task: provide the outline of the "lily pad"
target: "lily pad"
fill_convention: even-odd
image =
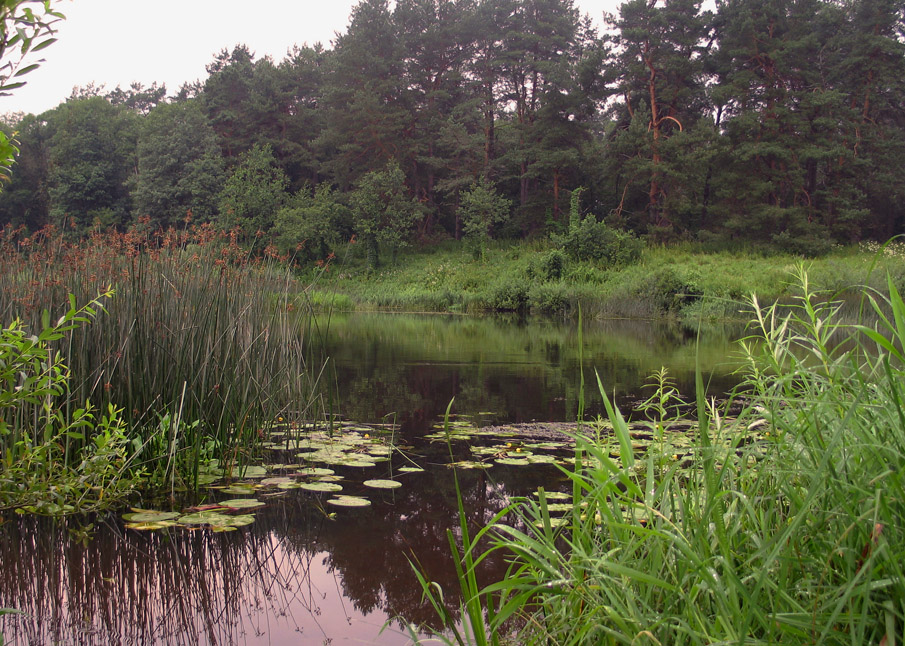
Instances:
[[[299,488],[310,491],[321,492],[335,492],[340,491],[344,488],[338,484],[330,482],[313,482],[301,484]]]
[[[263,486],[273,485],[277,485],[292,481],[292,478],[282,476],[280,477],[272,477],[261,480],[260,484]]]
[[[335,474],[334,470],[326,468],[316,467],[310,467],[308,468],[303,468],[296,471],[297,475],[313,477],[326,476],[330,476]]]
[[[254,498],[236,498],[238,499],[233,499],[221,501],[220,503],[223,507],[227,507],[233,509],[247,509],[263,507],[266,504]]]
[[[397,470],[401,473],[413,473],[424,472],[424,469],[420,467],[406,466],[407,467],[402,467]]]
[[[122,518],[127,521],[134,523],[154,523],[173,520],[181,515],[177,512],[167,512],[151,510],[146,510],[134,509],[132,513],[123,514]]]
[[[335,506],[352,507],[363,507],[370,506],[371,502],[366,498],[354,496],[344,496],[346,495],[333,498],[327,500],[327,503]]]
[[[152,531],[175,526],[179,524],[174,520],[163,520],[165,521],[142,522],[133,522],[125,524],[125,528],[141,531]]]
[[[382,489],[395,489],[401,487],[402,483],[398,481],[383,479],[364,480],[363,485],[368,487]]]
[[[531,464],[528,459],[524,458],[500,458],[495,460],[496,465],[497,464],[513,466],[525,466]]]
[[[248,495],[252,494],[256,491],[256,487],[252,485],[235,484],[235,485],[228,486],[221,489],[222,492],[233,495]]]
[[[251,479],[256,478],[264,478],[267,474],[267,470],[263,466],[253,465],[248,465],[243,467],[237,468],[232,473],[233,477],[240,478],[247,478]]]

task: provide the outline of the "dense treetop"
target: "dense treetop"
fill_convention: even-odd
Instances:
[[[288,249],[305,248],[311,257],[327,255],[332,245],[357,234],[376,257],[416,241],[422,244],[479,230],[483,238],[558,235],[568,230],[570,197],[581,187],[580,208],[608,224],[656,239],[743,240],[777,245],[792,251],[815,253],[831,243],[892,236],[905,227],[905,186],[900,177],[905,151],[905,7],[896,0],[717,0],[715,11],[703,11],[698,0],[628,0],[598,34],[569,0],[396,0],[363,0],[354,9],[347,32],[337,36],[332,48],[297,46],[281,61],[258,58],[242,44],[222,52],[207,66],[208,78],[168,96],[164,87],[86,88],[47,113],[10,119],[22,152],[0,199],[0,222],[36,229],[51,223],[79,234],[96,227],[181,226],[185,220],[210,221],[250,239],[264,237]],[[475,216],[492,208],[494,215],[477,226]]]

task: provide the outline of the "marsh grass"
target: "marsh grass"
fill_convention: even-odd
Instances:
[[[86,302],[111,286],[116,296],[105,303],[106,311],[93,325],[75,330],[57,346],[71,375],[65,406],[71,409],[88,399],[103,410],[110,404],[120,407],[132,433],[135,461],[160,482],[172,487],[196,483],[199,463],[216,458],[227,468],[247,461],[270,424],[282,417],[314,418],[325,413],[318,395],[323,365],[308,351],[312,320],[304,286],[295,282],[288,262],[269,248],[254,256],[238,245],[234,236],[222,236],[206,226],[148,234],[101,234],[73,243],[54,230],[46,230],[26,238],[7,228],[0,245],[0,314],[6,318],[21,317],[27,325],[39,326],[41,311],[57,312],[72,294],[77,302]]]
[[[490,550],[507,553],[511,565],[505,577],[471,594],[470,603],[483,603],[487,612],[486,634],[474,643],[508,637],[522,644],[894,644],[900,642],[905,624],[905,483],[905,306],[891,276],[883,292],[865,288],[865,310],[874,311],[874,324],[847,325],[838,320],[841,305],[811,287],[806,271],[798,269],[799,293],[791,307],[761,306],[755,299],[752,335],[743,343],[746,408],[730,419],[723,408],[705,400],[699,372],[697,406],[699,432],[691,465],[671,460],[653,445],[646,455],[633,454],[628,427],[599,384],[614,432],[594,440],[576,436],[578,467],[565,473],[573,484],[573,511],[562,528],[553,523],[544,495],[514,502],[485,532],[495,537]],[[748,428],[757,427],[765,439],[748,442]],[[522,627],[512,635],[512,622]]]

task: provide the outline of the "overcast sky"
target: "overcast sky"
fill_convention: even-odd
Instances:
[[[149,86],[152,82],[165,83],[169,94],[175,93],[182,83],[206,78],[205,67],[219,51],[243,42],[260,58],[268,54],[279,62],[293,44],[322,42],[328,49],[336,33],[347,31],[351,9],[358,0],[155,0],[65,0],[58,5],[67,18],[58,29],[59,41],[41,53],[45,60],[38,69],[27,76],[27,85],[0,99],[0,113],[20,111],[38,114],[54,107],[67,98],[75,87],[103,83],[109,91],[119,85],[126,89],[134,80]],[[622,0],[575,0],[580,12],[590,14],[598,25],[604,11],[615,11]]]

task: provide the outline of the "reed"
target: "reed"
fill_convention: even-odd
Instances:
[[[224,465],[241,464],[252,453],[260,435],[279,417],[322,415],[318,398],[320,366],[308,348],[312,332],[305,287],[294,280],[290,264],[270,247],[255,255],[238,246],[235,236],[223,236],[206,226],[190,226],[186,230],[146,233],[105,233],[72,243],[55,230],[45,230],[27,238],[7,228],[0,240],[0,314],[8,319],[19,317],[28,325],[39,328],[41,311],[57,312],[72,294],[77,302],[86,302],[110,287],[116,296],[105,303],[107,312],[92,325],[75,329],[58,348],[71,376],[65,406],[70,410],[89,399],[103,410],[109,403],[123,408],[123,417],[132,431],[136,464],[173,486],[176,479],[195,480],[200,461],[218,458]]]

